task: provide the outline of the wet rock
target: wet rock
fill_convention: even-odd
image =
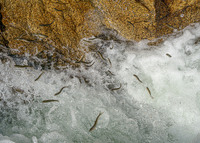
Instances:
[[[73,63],[77,59],[83,55],[84,49],[79,47],[79,41],[84,37],[89,37],[93,35],[98,33],[98,28],[101,23],[95,16],[97,14],[94,9],[92,5],[89,1],[77,0],[71,0],[59,1],[53,0],[37,1],[33,1],[15,0],[17,1],[9,0],[1,0],[0,2],[2,6],[1,12],[2,16],[2,22],[6,27],[5,31],[1,35],[1,40],[3,42],[2,35],[9,43],[8,45],[11,49],[11,53],[14,54],[30,56],[36,56],[41,53],[51,53],[52,59],[56,60],[55,57],[59,54],[65,56],[65,61],[69,63]],[[3,45],[6,45],[2,42],[0,43]],[[54,55],[55,52],[59,53]]]
[[[9,0],[0,0],[0,29],[1,33],[0,40],[0,51],[6,51],[3,47],[9,49],[8,51],[9,55],[35,56],[43,61],[43,67],[54,67],[58,65],[64,65],[69,62],[72,65],[77,65],[76,61],[81,58],[88,49],[85,49],[80,43],[82,38],[94,36],[98,38],[103,38],[107,40],[113,39],[118,42],[117,35],[105,36],[106,30],[113,31],[119,35],[129,40],[134,40],[139,41],[143,39],[153,39],[182,29],[191,23],[198,22],[200,21],[200,2],[197,0],[140,0],[122,0],[118,1],[110,0],[43,0],[39,1]]]
[[[107,27],[112,28],[118,31],[120,35],[130,40],[135,40],[139,41],[142,39],[149,39],[151,40],[160,36],[172,33],[175,30],[180,30],[192,23],[200,21],[200,7],[199,9],[200,2],[197,0],[186,1],[178,0],[128,0],[112,1],[102,0],[98,1],[96,0],[95,2],[96,8],[97,6],[104,16],[104,22]]]

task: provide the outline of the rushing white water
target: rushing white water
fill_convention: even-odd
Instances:
[[[148,47],[145,40],[138,43],[119,42],[111,40],[94,39],[93,43],[100,44],[98,51],[104,51],[103,60],[98,54],[92,53],[87,55],[87,60],[92,60],[96,63],[87,69],[83,63],[81,68],[75,70],[69,69],[59,72],[53,70],[45,71],[39,80],[35,81],[42,71],[31,68],[20,68],[14,67],[14,62],[8,62],[4,64],[0,63],[0,143],[60,143],[89,142],[94,143],[111,142],[116,143],[120,142],[133,143],[200,143],[200,43],[198,39],[200,36],[200,25],[197,24],[186,28],[179,34],[169,37],[162,45],[155,47]],[[102,113],[94,130],[90,132],[89,131],[100,112]],[[42,100],[55,99],[60,101],[56,102],[43,103]],[[54,96],[63,86],[67,86],[59,95]],[[138,76],[142,83],[137,79],[134,75]],[[151,95],[148,93],[147,87],[149,88]],[[166,52],[172,56],[167,56]],[[109,63],[108,58],[110,59],[111,63]]]

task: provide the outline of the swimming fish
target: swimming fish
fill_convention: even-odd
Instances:
[[[57,11],[64,11],[56,8],[53,8]]]
[[[151,92],[149,88],[147,86],[146,88],[151,98],[153,99],[153,95],[152,97]]]
[[[66,86],[65,86],[61,88],[59,92],[55,93],[54,96],[59,95],[65,87],[66,88],[68,87]]]
[[[100,52],[99,51],[97,52],[98,54],[101,58],[101,60],[102,58],[105,62],[106,60]]]
[[[42,38],[47,38],[49,36],[45,35],[39,33],[35,34],[37,33],[31,35]]]
[[[75,62],[76,63],[80,63],[83,59],[85,55],[84,55],[80,58],[81,59]]]
[[[26,68],[31,66],[25,65],[14,65],[15,67],[22,68]]]
[[[140,0],[136,0],[136,3],[142,4],[140,5],[144,7],[150,12],[150,9],[146,6],[144,2]]]
[[[142,83],[142,82],[137,75],[134,74],[133,76],[135,76],[138,81]]]
[[[83,39],[84,42],[91,43],[91,41],[85,40]]]
[[[128,23],[132,25],[132,26],[134,30],[134,24],[129,21],[127,21]]]
[[[93,61],[92,60],[87,62],[85,61],[80,61],[80,63],[89,64],[91,64]]]
[[[94,62],[90,65],[84,65],[87,67],[92,67],[90,66],[94,65],[95,62]]]
[[[109,58],[107,58],[110,65],[111,68],[112,66],[112,64]]]
[[[120,86],[117,88],[110,89],[113,91],[115,90],[119,90],[121,88],[121,84],[120,82]]]
[[[12,91],[15,95],[15,93],[19,93],[23,94],[24,92],[25,91],[17,87],[12,87]]]
[[[107,72],[114,76],[114,75],[109,69]]]
[[[90,40],[94,40],[98,38],[96,37],[92,38],[88,39]]]
[[[83,61],[83,59],[85,56],[84,55],[79,59],[81,60],[74,62],[77,63],[82,63],[86,64],[90,64],[94,61],[88,61],[90,62]]]
[[[59,102],[59,100],[49,99],[51,100],[45,100],[41,101],[44,103],[53,102]]]
[[[43,71],[35,80],[35,81],[39,80],[39,79],[44,73]]]
[[[172,57],[170,54],[166,53],[166,54],[168,57]]]
[[[95,129],[96,126],[98,122],[99,118],[99,117],[104,113],[100,112],[95,121],[93,125],[90,129],[89,132],[90,132]]]
[[[48,24],[41,24],[38,26],[51,26],[49,25],[53,24],[54,21]]]
[[[172,29],[179,29],[172,26],[167,23],[165,23],[167,27],[171,28]]]
[[[21,38],[16,38],[16,40],[20,40],[26,42],[36,42],[36,40],[27,39]]]

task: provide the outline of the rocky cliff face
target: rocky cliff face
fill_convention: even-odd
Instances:
[[[2,31],[2,40],[3,42],[3,37],[9,42],[8,46],[12,49],[11,52],[12,54],[29,55],[33,55],[38,56],[44,58],[48,58],[48,56],[52,56],[55,62],[66,62],[70,63],[78,57],[79,57],[83,54],[83,50],[79,48],[79,41],[84,37],[91,36],[98,33],[97,29],[99,19],[93,19],[94,8],[90,2],[84,1],[71,0],[67,0],[60,2],[49,0],[40,1],[8,0],[1,0],[2,9],[1,12],[3,17],[2,21],[5,26],[5,31]],[[92,21],[92,24],[89,23]],[[2,43],[0,44],[6,45]]]
[[[166,34],[172,33],[174,29],[180,30],[191,23],[197,22],[200,18],[200,13],[199,2],[196,0],[190,1],[174,0],[170,1],[166,0],[167,1],[157,0],[138,0],[132,1],[122,0],[120,1],[104,0],[94,2],[99,9],[100,9],[105,18],[105,23],[107,27],[114,28],[124,37],[128,39],[133,39],[138,41],[142,39],[153,39]]]
[[[86,51],[79,43],[82,38],[87,37],[96,36],[102,33],[102,29],[109,28],[114,29],[122,36],[130,40],[152,39],[171,33],[175,30],[179,30],[190,24],[190,23],[199,22],[200,18],[200,4],[199,0],[122,0],[118,1],[110,0],[42,0],[36,1],[14,0],[0,0],[1,6],[0,28],[1,32],[1,43],[2,47],[9,49],[9,53],[13,55],[19,55],[34,56],[54,62],[57,65],[67,63],[74,64]]]

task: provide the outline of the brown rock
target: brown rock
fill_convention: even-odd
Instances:
[[[131,40],[133,39],[139,41],[142,39],[153,39],[166,34],[172,33],[174,29],[180,30],[191,23],[200,21],[200,10],[199,6],[200,4],[199,0],[190,0],[192,1],[187,0],[183,2],[182,0],[124,0],[116,1],[108,0],[99,0],[101,1],[96,0],[95,3],[96,7],[98,6],[105,18],[104,24],[108,27],[113,28],[117,30],[124,37]]]
[[[10,54],[25,55],[32,55],[45,60],[44,65],[52,62],[56,65],[63,65],[66,63],[75,64],[77,60],[84,56],[86,49],[79,44],[81,38],[95,36],[101,34],[102,27],[106,28],[115,29],[122,36],[130,40],[152,39],[171,33],[175,30],[179,30],[192,23],[200,21],[200,0],[122,0],[118,1],[112,0],[47,0],[35,1],[13,0],[0,0],[1,5],[0,16],[0,29],[1,33],[0,40],[0,44],[5,46],[9,49]]]
[[[148,0],[140,2],[139,0],[135,1],[131,0],[123,0],[119,1],[105,0],[98,1],[96,0],[95,2],[95,6],[100,8],[99,9],[101,10],[104,17],[104,22],[107,27],[116,29],[119,33],[119,34],[128,39],[133,39],[140,40],[142,36],[144,38],[153,37],[152,33],[155,29],[155,25],[151,23],[155,21],[155,17],[156,11],[152,0]]]
[[[37,56],[41,53],[48,53],[52,51],[57,54],[52,55],[52,60],[60,60],[60,57],[56,59],[56,56],[61,55],[65,55],[61,61],[72,63],[83,55],[84,50],[79,47],[79,42],[82,38],[91,36],[98,33],[98,28],[101,23],[95,16],[97,14],[89,1],[77,0],[65,0],[61,1],[51,0],[37,1],[11,0],[1,0],[2,8],[1,12],[3,17],[2,21],[6,27],[6,31],[2,34],[9,43],[8,44],[12,54],[29,55],[33,55]],[[48,57],[43,55],[43,59],[44,58]]]
[[[174,12],[184,9],[186,7],[194,5],[199,5],[200,0],[199,2],[199,0],[164,0],[164,2],[167,6],[169,9],[170,13],[174,13]]]

